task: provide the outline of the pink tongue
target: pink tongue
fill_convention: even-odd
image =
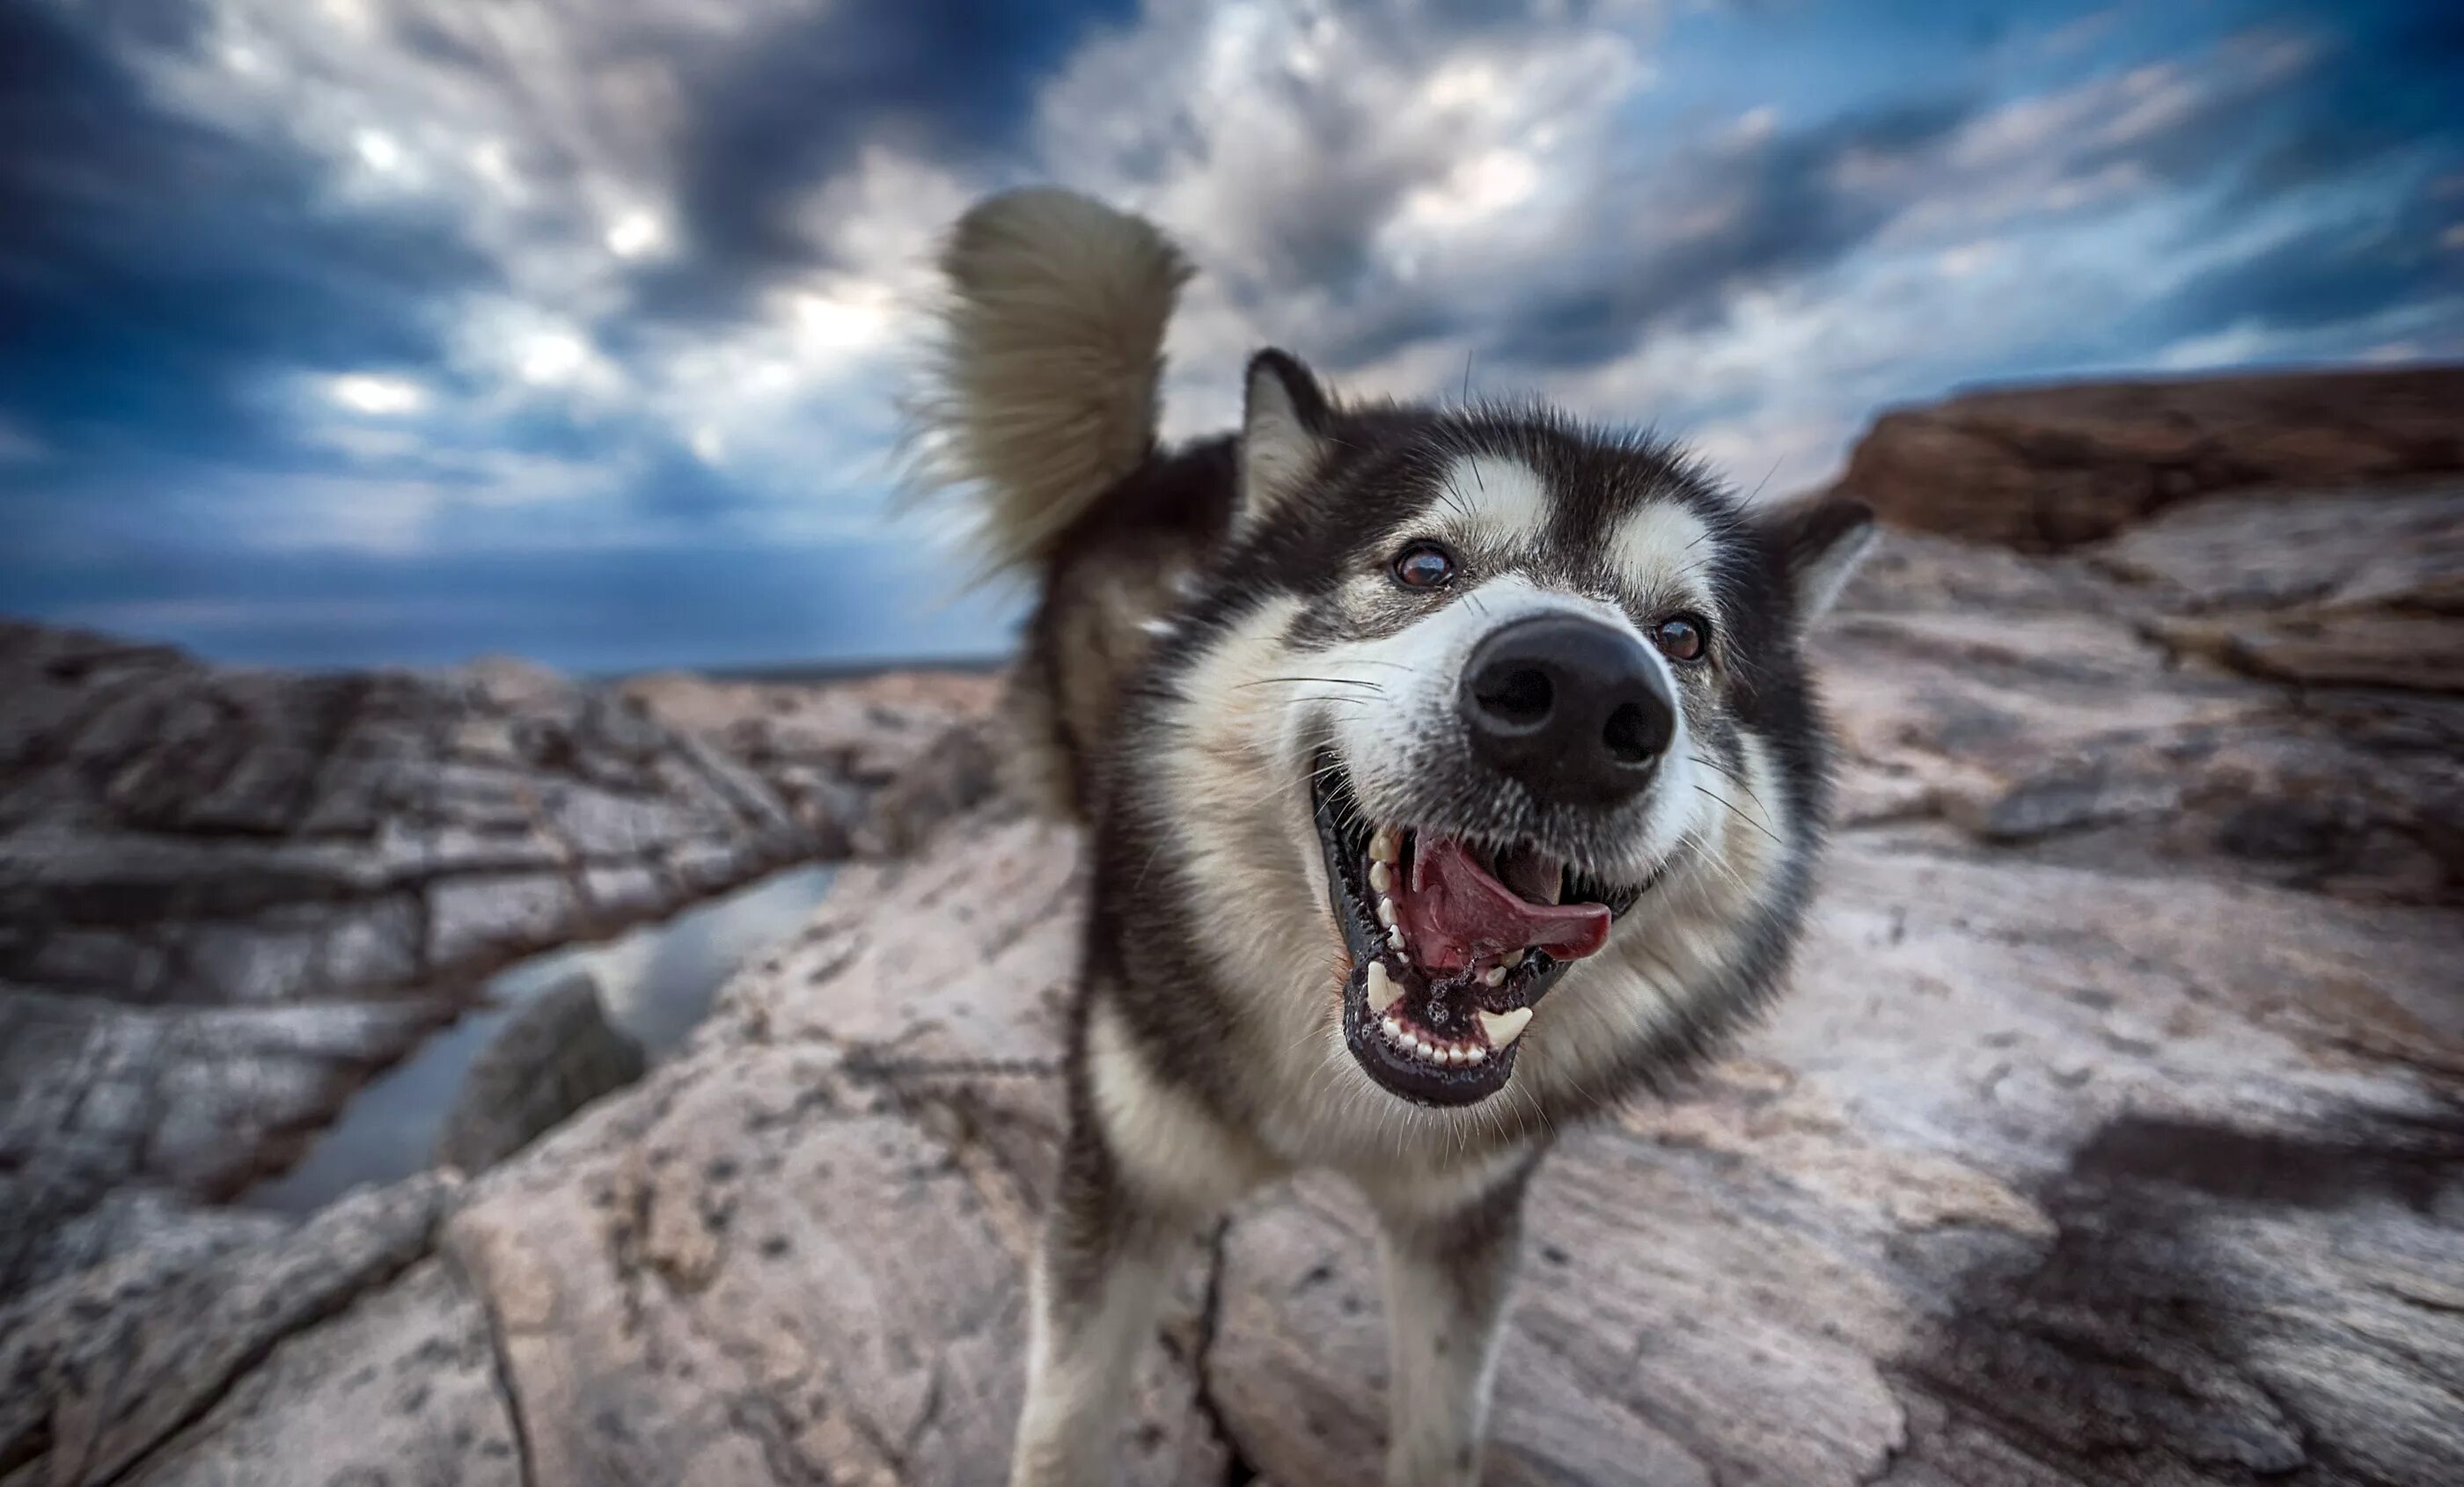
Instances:
[[[1612,921],[1608,908],[1599,904],[1546,905],[1529,903],[1498,882],[1470,856],[1459,839],[1421,837],[1417,845],[1407,892],[1396,895],[1396,908],[1412,960],[1427,970],[1454,971],[1522,949],[1542,949],[1560,960],[1591,955],[1603,946]]]

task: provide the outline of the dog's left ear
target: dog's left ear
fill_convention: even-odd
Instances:
[[[1282,350],[1268,349],[1254,355],[1247,368],[1244,416],[1239,452],[1240,499],[1233,518],[1236,536],[1250,536],[1306,489],[1323,454],[1332,420],[1331,407],[1318,383],[1304,364]]]
[[[1794,502],[1758,517],[1772,562],[1794,596],[1798,630],[1809,630],[1833,604],[1876,538],[1874,513],[1863,501],[1844,496],[1826,496]]]

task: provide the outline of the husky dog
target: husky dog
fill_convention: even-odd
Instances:
[[[1248,362],[1241,430],[1167,452],[1155,444],[1162,336],[1187,265],[1153,226],[1067,192],[1031,189],[984,201],[957,223],[942,257],[949,292],[932,380],[915,407],[928,474],[975,492],[993,565],[1028,571],[1042,586],[1010,697],[1031,789],[1091,828],[1094,887],[1069,1035],[1067,1135],[1033,1283],[1031,1360],[1010,1479],[1020,1487],[1101,1480],[1133,1353],[1151,1331],[1169,1259],[1195,1226],[1252,1187],[1302,1168],[1333,1168],[1363,1190],[1380,1223],[1393,1366],[1388,1481],[1419,1487],[1476,1481],[1525,1187],[1555,1131],[1681,1068],[1773,994],[1799,926],[1825,811],[1825,740],[1800,646],[1870,540],[1870,513],[1844,499],[1752,511],[1660,439],[1591,428],[1540,407],[1338,405],[1294,357],[1267,349]]]

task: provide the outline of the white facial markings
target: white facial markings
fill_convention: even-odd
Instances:
[[[1623,519],[1609,537],[1609,559],[1613,569],[1635,593],[1670,599],[1698,608],[1715,621],[1713,587],[1707,580],[1717,556],[1710,529],[1698,515],[1678,501],[1651,500]]]
[[[1643,634],[1636,619],[1603,597],[1561,590],[1508,570],[1441,600],[1398,632],[1302,653],[1287,639],[1303,601],[1276,596],[1208,640],[1184,678],[1154,783],[1178,826],[1177,858],[1218,901],[1191,929],[1222,994],[1241,1009],[1239,1053],[1303,1091],[1261,1126],[1265,1148],[1284,1158],[1305,1151],[1386,1149],[1401,1133],[1461,1118],[1418,1110],[1399,1114],[1342,1050],[1340,931],[1327,913],[1326,864],[1309,813],[1309,776],[1331,743],[1371,820],[1414,820],[1426,814],[1414,789],[1433,741],[1455,733],[1461,673],[1473,649],[1497,627],[1540,614],[1571,612]],[[1371,1029],[1391,1051],[1438,1070],[1494,1061],[1514,1048],[1517,1085],[1544,1104],[1606,1079],[1606,1059],[1675,1017],[1739,942],[1735,868],[1756,886],[1786,854],[1695,786],[1702,783],[1751,812],[1778,796],[1769,763],[1750,749],[1737,768],[1752,796],[1691,760],[1710,753],[1682,722],[1650,799],[1616,861],[1590,864],[1595,872],[1638,878],[1690,840],[1684,865],[1619,923],[1603,953],[1574,966],[1548,1016],[1438,1035],[1413,1017],[1401,986],[1373,957],[1367,985]],[[1509,463],[1456,474],[1468,495],[1497,498],[1470,517],[1518,542],[1546,520],[1534,472]],[[1702,564],[1710,544],[1685,554],[1704,527],[1680,508],[1645,541],[1631,519],[1625,536],[1687,567]],[[1400,838],[1389,826],[1370,841],[1371,914],[1400,883]],[[1397,916],[1383,944],[1397,955],[1407,951]],[[1461,518],[1441,503],[1430,511],[1441,523]]]
[[[1327,727],[1360,804],[1372,819],[1410,821],[1425,812],[1412,772],[1433,740],[1457,736],[1460,680],[1473,649],[1496,628],[1543,614],[1573,614],[1602,621],[1644,641],[1629,614],[1605,601],[1543,586],[1518,573],[1479,584],[1391,635],[1343,645],[1309,656],[1304,670],[1338,680],[1302,693],[1324,698]],[[1691,816],[1690,766],[1683,758],[1694,749],[1682,714],[1650,825],[1635,843],[1632,864],[1597,864],[1603,870],[1627,865],[1645,871],[1679,839]],[[1400,930],[1390,930],[1390,943],[1402,950]],[[1665,670],[1665,665],[1644,640],[1645,652]]]
[[[1540,473],[1522,460],[1491,453],[1457,457],[1441,476],[1441,495],[1427,514],[1469,546],[1512,551],[1535,546],[1551,520],[1551,501],[1547,483]]]
[[[1691,772],[1674,793],[1683,796],[1686,848],[1668,874],[1620,920],[1602,953],[1573,967],[1544,1009],[1550,1033],[1526,1049],[1516,1078],[1543,1099],[1551,1091],[1580,1091],[1615,1078],[1617,1059],[1684,1019],[1699,1002],[1716,1001],[1725,994],[1717,970],[1735,961],[1753,932],[1752,923],[1773,901],[1793,863],[1801,864],[1808,847],[1787,802],[1775,764],[1759,735],[1742,734],[1739,763],[1715,770],[1695,765],[1691,756],[1669,761]]]
[[[1283,637],[1300,607],[1299,600],[1278,598],[1260,604],[1209,643],[1177,689],[1179,695],[1154,777],[1158,814],[1178,823],[1177,847],[1188,872],[1223,896],[1214,911],[1197,917],[1193,927],[1227,992],[1254,1003],[1258,1028],[1287,1029],[1294,1005],[1314,1008],[1339,1037],[1337,1011],[1327,993],[1329,967],[1340,949],[1338,932],[1326,916],[1326,868],[1310,815],[1308,775],[1321,714],[1361,711],[1362,689],[1301,678],[1345,676],[1316,660],[1300,667]],[[1295,934],[1302,924],[1320,932]]]
[[[1795,821],[1776,812],[1781,798],[1780,782],[1761,735],[1749,733],[1740,735],[1741,761],[1732,779],[1707,770],[1699,782],[1720,798],[1711,803],[1726,820],[1728,835],[1724,856],[1742,878],[1759,885],[1769,877],[1782,854],[1795,849]]]

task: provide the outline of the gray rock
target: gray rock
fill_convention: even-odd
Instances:
[[[437,674],[300,675],[209,667],[174,651],[33,625],[0,626],[0,1300],[28,1284],[48,1239],[124,1181],[213,1198],[287,1161],[367,1078],[455,1014],[485,976],[514,958],[657,916],[791,864],[845,856],[894,788],[916,799],[972,799],[968,779],[913,777],[975,771],[976,760],[933,751],[953,721],[985,709],[989,680],[886,678],[823,686],[661,683],[590,687],[511,662]]]
[[[327,1323],[284,1339],[182,1433],[178,1447],[147,1464],[135,1480],[151,1487],[368,1487],[396,1483],[459,1487],[522,1487],[519,1425],[500,1386],[487,1309],[448,1260],[418,1260],[394,1283],[376,1290]]]
[[[426,1176],[346,1200],[312,1221],[261,1245],[226,1247],[150,1246],[28,1294],[0,1312],[0,1484],[118,1481],[267,1358],[276,1345],[341,1313],[426,1254],[451,1183]],[[313,1429],[330,1433],[338,1422],[319,1418]]]
[[[2190,868],[2375,902],[2464,904],[2464,608],[2439,596],[2464,591],[2464,481],[2409,483],[2336,494],[2331,507],[2354,527],[2387,538],[2383,553],[2321,538],[2321,500],[2304,492],[2252,492],[2188,504],[2103,548],[2034,561],[1933,538],[1890,535],[1814,648],[1833,682],[1829,700],[1846,744],[1843,798],[1849,820],[1942,823],[1983,844],[2028,844],[2080,867],[2152,873]]]
[[[442,1127],[435,1154],[435,1164],[473,1174],[496,1164],[590,1103],[641,1078],[646,1063],[641,1045],[608,1020],[597,985],[587,973],[578,973],[549,987],[523,1003],[475,1057]]]
[[[2464,1073],[2464,1013],[2449,993],[2462,935],[2451,915],[2186,874],[2148,878],[2045,862],[2037,849],[1851,830],[1830,870],[1797,996],[1684,1096],[1569,1139],[1536,1185],[1525,1275],[1502,1364],[1490,1481],[2088,1484],[2455,1480],[2464,1459],[2450,1391],[2464,1364],[2464,1145],[2451,1115]],[[483,1442],[511,1443],[528,1483],[995,1482],[1018,1400],[1024,1268],[1060,1125],[1058,993],[1070,973],[1082,881],[1068,831],[980,814],[954,824],[910,864],[851,868],[808,929],[731,987],[689,1050],[466,1188],[433,1255],[231,1370],[217,1356],[181,1431],[151,1408],[110,1441],[143,1481],[315,1480],[301,1465],[395,1459],[490,1480]],[[1385,1369],[1371,1230],[1354,1196],[1314,1178],[1243,1205],[1215,1246],[1194,1243],[1117,1442],[1127,1482],[1357,1481],[1378,1456]],[[256,1267],[298,1266],[297,1239],[215,1255],[213,1290],[264,1295]],[[29,1480],[77,1479],[92,1458],[21,1426]],[[44,1372],[26,1382],[41,1417],[78,1419],[89,1395]],[[87,1281],[101,1334],[154,1297]],[[931,908],[962,893],[979,911],[957,921]],[[54,1288],[30,1314],[63,1317],[69,1293]]]
[[[288,1227],[279,1216],[245,1209],[202,1206],[176,1192],[151,1186],[126,1185],[110,1190],[100,1201],[64,1224],[38,1232],[38,1248],[18,1259],[15,1268],[29,1290],[101,1264],[117,1256],[143,1249],[164,1263],[185,1263],[184,1255],[201,1257],[275,1238]]]

